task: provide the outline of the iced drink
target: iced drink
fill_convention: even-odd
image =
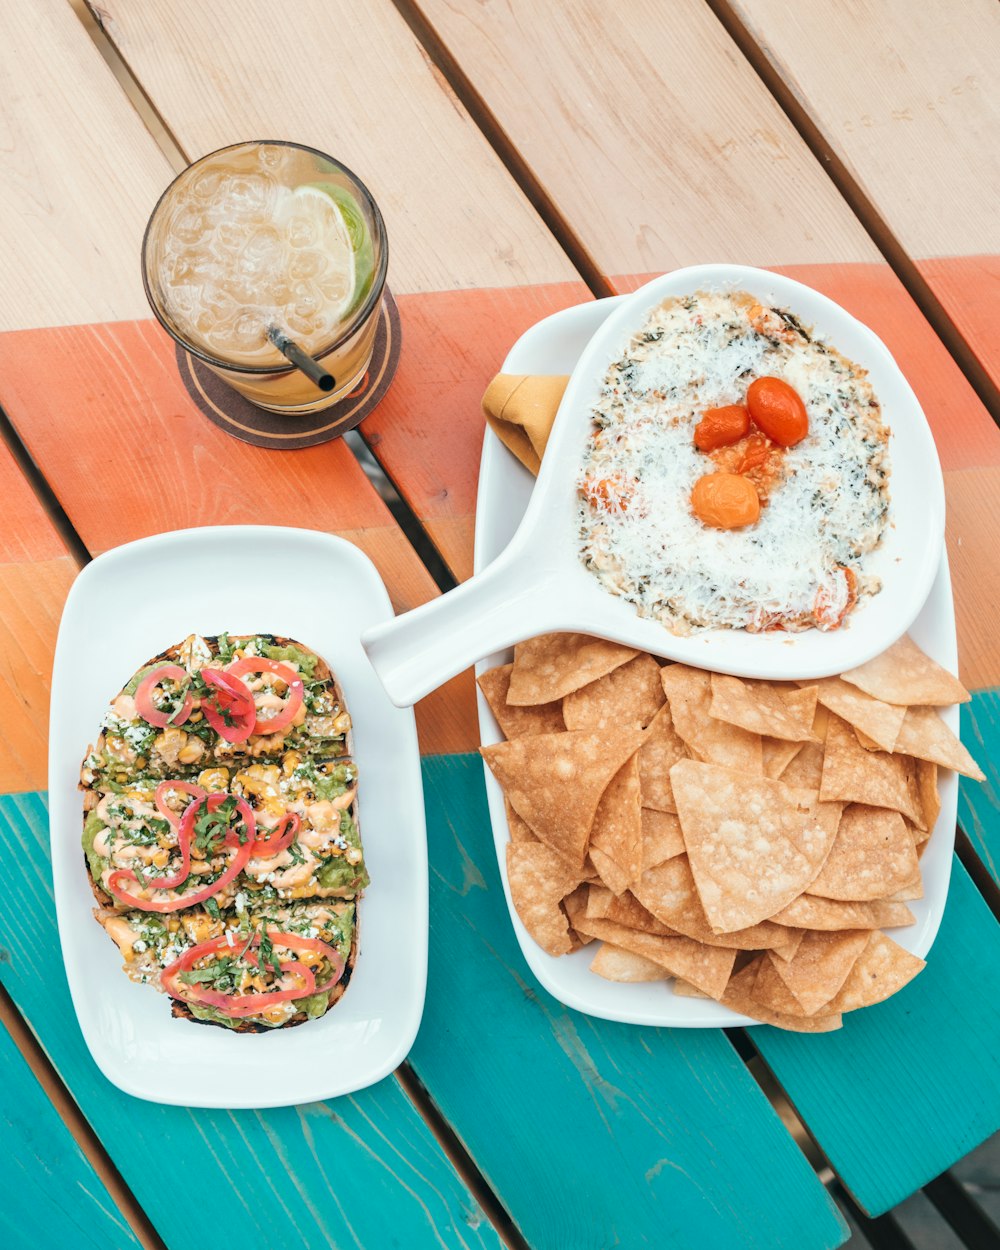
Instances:
[[[196,354],[253,403],[275,411],[306,412],[325,407],[351,391],[363,377],[371,358],[387,261],[387,247],[381,215],[364,186],[346,168],[315,150],[277,141],[240,144],[206,156],[185,170],[168,188],[151,217],[143,247],[143,276],[152,308],[163,325],[189,351]],[[271,340],[283,334],[320,362],[335,379],[335,388],[326,394],[287,361]]]

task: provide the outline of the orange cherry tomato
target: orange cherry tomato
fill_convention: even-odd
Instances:
[[[751,436],[737,467],[737,472],[744,474],[765,464],[767,460],[773,445],[765,435],[758,433]]]
[[[720,447],[731,445],[747,435],[750,427],[750,414],[744,405],[730,405],[706,410],[694,430],[694,442],[696,447],[703,452],[710,452]]]
[[[692,491],[691,502],[694,513],[705,525],[722,529],[739,528],[756,522],[760,514],[760,504],[757,492],[752,482],[743,475],[719,472],[705,475],[696,482]]]
[[[746,400],[750,415],[756,425],[773,441],[783,447],[794,446],[808,435],[808,418],[804,402],[794,388],[780,379],[772,377],[762,377],[752,382],[748,388]]]

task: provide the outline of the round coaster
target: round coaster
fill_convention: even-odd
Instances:
[[[324,410],[301,415],[273,413],[257,407],[242,397],[197,358],[176,344],[176,362],[187,392],[200,410],[209,420],[236,438],[256,446],[275,449],[300,449],[332,440],[357,426],[375,407],[385,394],[397,368],[401,341],[399,310],[387,287],[384,292],[371,362],[360,384],[348,395]]]

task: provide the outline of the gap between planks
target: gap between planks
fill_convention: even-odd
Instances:
[[[68,4],[109,67],[117,83],[176,173],[181,172],[190,162],[190,158],[165,120],[145,91],[139,79],[102,26],[108,14],[93,0],[67,0]],[[455,587],[457,582],[425,526],[403,497],[372,451],[360,428],[343,436],[345,442],[439,589],[444,592]],[[41,488],[44,479],[27,476],[58,527],[58,514],[52,512]]]
[[[892,230],[860,187],[725,0],[703,0],[787,117],[960,369],[994,420],[1000,426],[1000,391]],[[421,9],[418,0],[392,0],[396,8],[413,31],[433,66],[440,72],[593,293],[597,297],[619,294],[540,182],[499,121]]]
[[[725,0],[704,0],[789,119],[957,363],[993,417],[1000,425],[1000,393],[894,234],[837,157]],[[392,0],[426,57],[452,90],[596,298],[618,293],[414,0]],[[831,1167],[744,1030],[726,1030],[737,1051],[790,1134],[839,1203],[847,1207],[874,1247],[908,1247],[912,1244],[889,1214],[874,1220],[865,1215],[834,1176]],[[7,1012],[14,1010],[1,990],[0,1014],[44,1087],[145,1245],[158,1248],[163,1245],[19,1015],[16,1029],[7,1022]],[[527,1250],[527,1243],[408,1063],[404,1061],[394,1075],[450,1161],[510,1250]],[[172,167],[179,173],[190,161],[125,59],[103,31],[103,10],[91,0],[67,0]],[[439,588],[445,592],[458,584],[427,531],[377,459],[361,428],[344,437],[351,451]],[[47,512],[81,565],[91,558],[54,493],[1,409],[0,430]],[[1000,919],[1000,892],[984,872],[975,872],[980,861],[962,834],[958,851],[985,899]]]
[[[35,1036],[13,1003],[5,987],[0,983],[0,1026],[6,1029],[69,1132],[145,1250],[168,1250],[141,1207]]]
[[[1000,426],[1000,391],[888,223],[833,149],[823,133],[726,0],[703,0],[782,110],[896,275],[924,317],[941,340],[996,423]]]
[[[468,114],[595,297],[602,298],[619,294],[567,219],[560,211],[484,99],[423,13],[417,0],[391,0],[395,7],[414,35],[420,49]]]

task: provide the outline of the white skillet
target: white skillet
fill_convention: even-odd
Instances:
[[[455,590],[396,619],[367,630],[361,641],[392,702],[408,706],[478,659],[534,635],[551,631],[579,631],[611,639],[673,660],[724,673],[774,679],[817,677],[844,672],[881,652],[909,628],[927,598],[943,549],[945,507],[941,471],[932,436],[915,395],[884,344],[874,333],[828,298],[786,277],[753,268],[731,265],[704,265],[674,271],[644,285],[610,314],[583,351],[563,398],[527,510],[509,546],[494,562]],[[797,634],[712,630],[681,638],[637,614],[628,602],[607,592],[579,558],[576,483],[604,373],[661,300],[702,290],[746,290],[760,301],[787,308],[849,358],[866,368],[890,429],[891,519],[880,548],[867,557],[866,568],[882,579],[883,591],[859,604],[844,628],[829,633],[811,629]]]

